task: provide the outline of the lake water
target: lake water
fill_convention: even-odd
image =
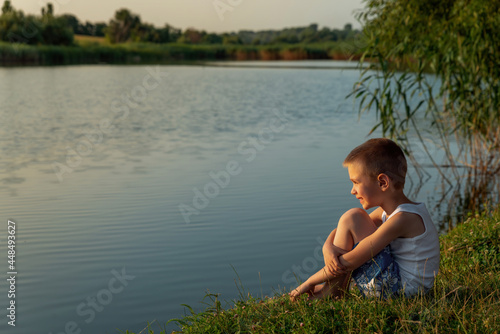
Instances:
[[[4,273],[0,292],[3,315],[0,327],[1,333],[62,333],[80,330],[84,333],[116,333],[118,329],[138,332],[155,319],[161,324],[184,314],[183,302],[199,310],[205,308],[200,302],[208,291],[221,294],[221,301],[238,297],[236,270],[245,289],[255,295],[272,295],[275,289],[294,286],[292,271],[304,278],[318,269],[322,260],[317,252],[319,245],[333,228],[344,211],[360,204],[350,193],[351,184],[341,162],[351,149],[364,141],[375,120],[372,113],[359,118],[354,103],[346,97],[359,77],[359,70],[336,68],[347,64],[340,62],[299,62],[276,68],[225,68],[205,66],[85,66],[0,69],[0,204],[3,240],[0,249]],[[5,244],[9,219],[16,223],[16,328],[7,325],[7,248]],[[436,193],[432,184],[423,188],[416,200],[427,202]]]

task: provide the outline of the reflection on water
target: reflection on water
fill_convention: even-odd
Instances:
[[[472,168],[464,168],[457,171],[451,180],[440,179],[442,191],[440,197],[434,199],[435,207],[443,212],[440,226],[442,230],[446,231],[463,221],[463,217],[481,210],[490,209],[500,203],[500,180],[499,175],[493,175],[479,172]]]
[[[208,289],[229,300],[238,295],[234,280],[233,265],[249,292],[270,294],[277,286],[291,285],[283,277],[287,271],[311,255],[318,241],[329,233],[344,210],[360,204],[350,194],[350,181],[341,163],[351,148],[365,141],[374,120],[370,114],[359,119],[352,101],[344,99],[359,76],[359,71],[287,68],[250,68],[111,66],[72,66],[52,68],[18,68],[0,69],[0,191],[3,220],[13,219],[18,225],[19,309],[19,330],[28,333],[62,332],[67,322],[74,321],[83,333],[114,332],[116,328],[140,331],[154,318],[162,322],[183,315],[182,302],[201,310],[200,301]],[[85,313],[87,300],[106,288],[115,271],[123,270],[134,279],[90,320]],[[425,202],[433,208],[440,191],[436,186],[436,175],[431,170],[429,179],[412,199]],[[187,224],[179,208],[180,203],[195,209]],[[239,173],[226,174],[230,161],[241,169]],[[301,67],[328,66],[313,62],[300,62]],[[440,211],[432,210],[436,222],[441,220]],[[2,321],[0,330],[6,331],[6,324]]]
[[[280,68],[284,69],[288,68],[301,69],[333,69],[337,70],[342,69],[359,69],[359,63],[355,61],[331,61],[317,60],[315,61],[229,61],[207,62],[204,63],[205,66],[226,67],[259,68]]]
[[[418,197],[421,191],[429,184],[434,184],[435,193],[427,196],[427,204],[434,212],[434,219],[439,231],[443,233],[460,223],[469,214],[486,209],[490,209],[500,202],[500,178],[498,172],[483,171],[468,164],[450,165],[446,152],[439,143],[441,139],[428,133],[427,144],[415,138],[408,149],[412,152],[410,156],[411,165],[407,178],[406,193],[412,198]],[[463,143],[456,144],[451,138],[447,143],[453,156],[458,157]]]

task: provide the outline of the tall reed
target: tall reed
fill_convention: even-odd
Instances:
[[[465,190],[471,197],[478,198],[480,189],[498,195],[498,176],[500,172],[500,65],[500,1],[467,0],[445,1],[421,0],[398,1],[380,0],[367,0],[365,10],[358,15],[364,26],[367,44],[362,60],[365,69],[351,94],[359,100],[360,113],[371,110],[375,111],[378,121],[373,130],[380,128],[383,134],[399,141],[411,156],[412,146],[417,142],[423,147],[445,183],[466,184]],[[435,152],[429,149],[425,139],[433,136],[444,155],[443,160],[436,160]],[[425,123],[429,128],[420,128]],[[464,187],[458,192],[463,193]]]

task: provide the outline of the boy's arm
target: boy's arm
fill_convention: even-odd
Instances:
[[[382,224],[382,215],[384,211],[381,207],[379,207],[371,213],[369,215],[370,217],[373,221],[377,228],[381,226]]]
[[[328,245],[329,244],[333,244],[333,243],[336,233],[337,228],[335,228],[330,234],[327,238],[324,244],[324,246]]]
[[[337,228],[335,228],[330,234],[327,238],[322,248],[322,251],[324,258],[325,265],[330,262],[334,260],[334,256],[337,263],[338,261],[337,257],[342,254],[335,255],[334,252],[334,248],[333,243],[336,233]]]
[[[381,251],[395,239],[405,234],[407,225],[403,216],[398,214],[393,217],[380,226],[375,232],[359,242],[356,248],[349,252],[339,257],[341,264],[349,271],[356,269],[379,253]]]
[[[342,270],[345,269],[339,260],[339,257],[347,252],[347,251],[334,246],[333,242],[336,234],[336,228],[330,234],[324,244],[322,250],[324,261],[326,267],[338,268]]]
[[[347,252],[346,251],[334,246],[333,244],[336,233],[336,228],[330,234],[324,244],[322,249],[323,253],[325,266],[329,267],[329,271],[335,268],[343,270],[347,269],[343,265],[339,260],[339,257]],[[377,228],[382,224],[382,215],[384,211],[381,207],[379,207],[371,213],[369,215],[372,220]]]

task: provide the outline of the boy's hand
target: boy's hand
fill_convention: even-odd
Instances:
[[[342,249],[333,245],[334,244],[328,244],[324,249],[323,253],[324,257],[325,265],[330,273],[336,276],[346,274],[347,272],[345,266],[342,265],[339,259],[340,256],[348,252],[348,251]]]
[[[306,293],[310,296],[312,296],[314,292],[314,285],[310,284],[306,281],[298,287],[290,292],[290,294],[289,294],[292,300],[293,301],[294,301],[301,295],[305,293]]]

